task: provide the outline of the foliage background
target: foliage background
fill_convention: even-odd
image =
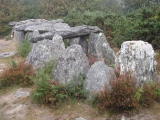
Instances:
[[[100,27],[105,33],[107,37],[114,45],[119,47],[123,41],[130,40],[137,40],[142,39],[140,40],[146,41],[152,44],[156,50],[160,48],[160,8],[159,3],[160,5],[160,0],[102,0],[44,0],[0,0],[0,36],[3,37],[10,33],[11,29],[8,25],[9,22],[14,21],[18,21],[28,19],[42,18],[45,19],[55,19],[60,18],[65,20],[68,24],[72,26],[85,24],[88,25],[95,25]]]

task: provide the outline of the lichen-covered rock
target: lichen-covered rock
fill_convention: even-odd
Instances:
[[[64,41],[63,43],[62,37],[56,34],[53,38],[52,40],[46,40],[46,39],[42,41],[37,42],[32,48],[31,52],[29,54],[26,59],[26,63],[30,63],[32,64],[34,68],[43,68],[47,62],[52,61],[56,61],[59,57],[65,50]]]
[[[92,65],[88,71],[85,81],[85,89],[88,91],[89,95],[88,95],[90,99],[92,96],[91,97],[92,93],[97,92],[100,90],[102,90],[105,85],[109,85],[110,80],[115,80],[116,78],[115,74],[112,68],[108,67],[105,63],[101,61],[98,61],[96,62]]]
[[[52,26],[56,28],[52,31],[47,31],[44,33],[43,33],[36,37],[34,37],[29,41],[36,43],[34,42],[40,41],[44,39],[49,39],[53,37],[55,35],[53,34],[58,34],[62,36],[64,40],[65,39],[69,39],[83,36],[86,36],[93,32],[93,33],[102,32],[102,31],[99,27],[95,26],[89,26],[85,25],[73,27],[67,27],[62,25],[62,22],[60,27],[59,25],[59,29],[58,27],[58,23],[57,26]]]
[[[53,79],[56,80],[60,81],[61,83],[65,83],[71,81],[69,80],[73,80],[73,76],[74,77],[78,78],[80,74],[81,74],[85,75],[87,72],[89,68],[89,66],[88,59],[83,51],[81,46],[75,44],[71,46],[66,49],[66,50],[59,58],[52,73]]]
[[[106,39],[104,34],[102,33],[97,34],[95,33],[91,33],[90,36],[88,44],[88,55],[89,57],[90,55],[89,60],[92,61],[91,59],[93,59],[94,57],[95,61],[100,61],[98,60],[106,62],[109,66],[110,65],[115,63],[115,56],[114,52],[111,48]],[[92,62],[91,64],[93,64]]]
[[[148,80],[148,81],[150,80],[152,81],[156,79],[156,62],[154,58],[154,56],[155,54],[151,44],[147,43],[148,42],[138,41],[127,41],[123,43],[119,52],[117,53],[116,58],[116,66],[119,67],[120,67],[120,73],[122,74],[126,72],[127,71],[131,71],[132,73],[137,79],[140,82]]]
[[[74,44],[78,44],[79,46],[80,37],[76,37],[78,38],[73,38],[69,40],[69,46],[73,45]]]
[[[35,37],[39,35],[40,34],[38,30],[34,30],[33,32],[27,32],[25,36],[25,39],[30,41],[32,38],[33,37]]]
[[[19,42],[22,42],[25,38],[25,36],[24,31],[15,31],[14,29],[14,36],[13,40],[15,40]]]

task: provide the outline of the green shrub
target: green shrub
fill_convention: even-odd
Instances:
[[[6,42],[7,41],[11,39],[11,35],[10,34],[6,36],[5,37]]]
[[[55,64],[55,61],[50,61],[46,63],[44,68],[42,70],[45,74],[49,75],[51,79],[52,72]]]
[[[34,72],[35,73],[31,65],[29,64],[25,64],[24,61],[18,64],[16,64],[16,63],[12,61],[12,63],[11,67],[3,71],[3,72],[0,77],[0,87],[5,87],[13,85],[17,85],[28,86],[33,84],[33,82],[30,78],[30,76],[34,76]]]
[[[49,80],[50,80],[50,77],[41,70],[39,70],[36,75],[35,77],[32,77],[33,83],[34,81],[35,89],[32,93],[32,100],[38,103],[44,103],[44,100],[47,92],[50,91],[51,91]]]
[[[36,86],[33,92],[32,93],[32,98],[35,102],[43,104],[50,104],[54,106],[55,106],[68,100],[71,99],[75,98],[76,99],[84,99],[86,98],[86,94],[84,90],[83,89],[84,82],[85,81],[81,80],[76,84],[72,84],[72,83],[76,83],[72,81],[68,83],[64,84],[60,84],[60,83],[53,80],[52,79],[51,81],[49,76],[45,74],[43,70],[40,70],[37,74],[33,79],[35,86]]]
[[[151,82],[151,81],[146,83],[150,86],[153,93],[155,97],[155,100],[158,102],[160,102],[160,82],[159,81],[155,83],[156,82]]]
[[[23,40],[23,41],[19,43],[17,48],[18,54],[22,57],[26,57],[29,53],[31,50],[31,43],[27,40]]]

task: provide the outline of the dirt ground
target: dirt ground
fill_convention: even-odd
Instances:
[[[30,93],[32,89],[33,88],[24,88],[20,89],[20,88],[21,87],[17,86],[16,87],[12,87],[1,90],[0,91],[0,120],[75,120],[75,118],[83,117],[87,120],[160,120],[160,103],[155,103],[155,104],[152,108],[143,110],[138,114],[129,118],[123,118],[123,115],[115,115],[110,118],[108,113],[105,113],[101,114],[95,109],[89,105],[83,102],[75,102],[75,101],[62,105],[58,108],[54,108],[50,106],[38,105],[34,103],[31,102],[31,98],[28,96],[24,96],[18,97],[14,95],[17,93],[17,90],[23,90],[24,93]],[[14,51],[16,51],[16,44],[18,44],[14,41],[9,40],[11,41],[0,40],[0,53]],[[6,68],[8,63],[11,59],[13,59],[17,61],[21,61],[23,59],[15,55],[15,57],[3,59],[0,59],[0,70],[2,70]]]

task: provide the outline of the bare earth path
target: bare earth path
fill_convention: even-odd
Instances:
[[[32,88],[31,88],[10,87],[3,90],[0,90],[0,120],[75,120],[75,118],[83,117],[87,120],[120,120],[119,116],[114,116],[110,119],[109,118],[107,113],[102,115],[98,113],[96,109],[94,109],[90,106],[84,103],[79,102],[71,103],[67,103],[61,106],[57,109],[50,106],[38,105],[31,102],[31,98],[27,95],[31,92]],[[133,116],[132,118],[124,119],[122,120],[160,120],[160,104],[156,103],[155,104],[152,108],[143,110],[140,114]],[[16,51],[16,44],[18,44],[14,41],[9,40],[11,41],[0,40],[0,53],[8,52],[12,51]],[[8,62],[12,59],[16,61],[20,61],[23,59],[15,55],[15,57],[11,58],[0,59],[0,72],[4,70],[7,66]]]

